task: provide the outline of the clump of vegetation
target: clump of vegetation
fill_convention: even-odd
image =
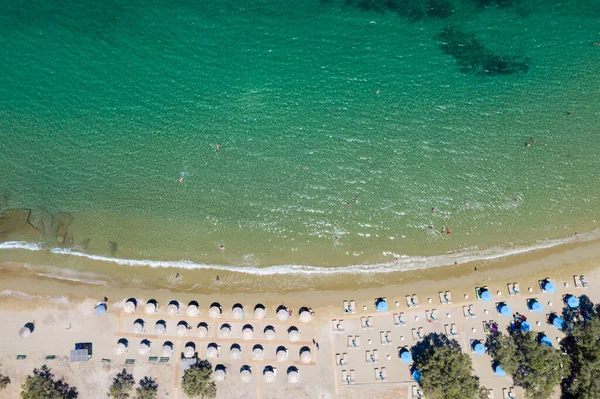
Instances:
[[[21,399],[73,399],[78,397],[78,393],[76,389],[71,387],[61,379],[55,380],[54,376],[45,364],[41,368],[33,370],[33,376],[28,376],[25,382],[22,386]]]
[[[470,357],[461,351],[460,345],[454,340],[450,340],[444,335],[434,333],[425,336],[423,340],[411,349],[414,357],[414,367],[421,371],[420,384],[425,397],[433,399],[477,399],[487,397],[486,390],[481,387],[478,378],[473,375],[472,362]]]
[[[455,27],[445,27],[437,36],[442,50],[456,59],[460,69],[464,73],[474,73],[492,76],[501,75],[505,75],[528,71],[528,64],[514,57],[506,56],[498,56],[488,49],[472,34],[466,33]]]
[[[136,390],[136,399],[156,399],[157,395],[158,385],[154,379],[148,377],[144,377],[143,379],[139,381],[139,386]]]
[[[208,399],[216,397],[216,385],[212,378],[212,365],[207,361],[201,361],[184,372],[181,385],[183,391],[188,397],[195,398],[204,398]]]
[[[0,374],[0,390],[4,390],[10,383],[10,379],[9,377],[2,374]]]
[[[125,399],[129,398],[132,389],[135,383],[133,375],[127,372],[125,368],[121,372],[116,375],[111,386],[110,385],[108,396],[109,398],[118,399]]]

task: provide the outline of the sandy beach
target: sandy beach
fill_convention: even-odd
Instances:
[[[588,240],[491,261],[388,275],[389,285],[365,284],[346,275],[326,291],[296,292],[289,290],[264,292],[258,285],[253,293],[218,290],[218,285],[182,290],[172,287],[153,290],[78,282],[36,275],[23,275],[17,263],[3,262],[0,266],[0,316],[3,320],[0,350],[1,372],[9,375],[12,382],[1,397],[15,398],[24,379],[33,369],[47,363],[54,373],[79,389],[81,398],[93,398],[108,388],[113,376],[123,368],[126,359],[135,359],[134,364],[126,366],[138,381],[145,375],[157,378],[161,398],[184,398],[177,385],[181,377],[178,354],[192,341],[199,358],[205,358],[210,345],[219,347],[219,358],[209,359],[214,366],[221,365],[228,371],[226,380],[218,383],[218,398],[334,398],[362,398],[380,391],[380,397],[411,398],[414,381],[410,380],[409,368],[397,357],[400,349],[414,345],[416,335],[435,331],[445,333],[453,327],[461,344],[468,353],[472,339],[486,339],[481,322],[494,320],[503,327],[508,324],[508,319],[498,315],[494,304],[503,300],[514,310],[529,316],[535,330],[545,331],[555,343],[563,334],[546,322],[547,313],[562,309],[561,296],[567,293],[589,296],[592,301],[600,301],[600,295],[594,288],[575,288],[573,276],[584,274],[591,287],[600,285],[600,242]],[[493,375],[488,356],[472,355],[476,372],[485,386],[494,389],[498,398],[504,389],[510,389],[510,378]],[[93,354],[88,362],[70,363],[68,355],[77,342],[93,342]],[[174,355],[163,364],[151,358],[160,356],[164,341],[174,342]],[[475,287],[487,286],[495,299],[489,303],[476,300]],[[546,307],[543,313],[530,315],[525,302],[534,297]],[[549,277],[559,289],[552,295],[541,292],[538,281]],[[301,307],[311,307],[316,314],[308,324],[299,320],[298,312]],[[283,304],[293,310],[293,316],[285,321],[278,320],[275,309]],[[108,297],[108,312],[100,316],[94,314],[94,307],[104,296]],[[253,378],[250,383],[241,382],[239,373],[243,365],[251,366]],[[263,371],[268,365],[278,370],[274,384],[263,380]],[[22,339],[16,334],[25,323],[34,323],[35,329],[29,337]],[[138,305],[134,314],[124,313],[123,307],[127,298],[136,298]],[[390,306],[387,312],[376,312],[374,300],[384,296]],[[236,303],[244,306],[244,320],[232,319],[231,310]],[[144,306],[151,298],[158,302],[158,313],[149,315],[144,312]],[[295,366],[301,375],[298,383],[289,383],[285,373]],[[185,312],[189,301],[198,301],[200,314],[191,317]],[[259,303],[267,308],[267,319],[255,319],[253,309]],[[139,355],[138,348],[143,338],[151,341],[151,352],[146,355]],[[183,320],[192,327],[185,336],[177,336],[176,325]],[[215,302],[221,305],[221,318],[211,318],[207,310]],[[154,323],[163,319],[167,327],[163,336],[153,334]],[[128,340],[127,354],[115,355],[118,339]],[[178,315],[167,314],[167,306],[171,300],[177,300],[180,307]],[[142,334],[133,333],[132,326],[137,319],[143,319],[145,328]],[[229,354],[233,344],[240,344],[242,359],[233,359]],[[196,328],[202,321],[207,323],[209,335],[199,338]],[[265,351],[263,358],[255,359],[251,353],[257,344]],[[274,355],[281,345],[286,349],[287,357],[283,362]],[[439,292],[450,291],[452,304],[442,303]],[[310,350],[312,357],[308,364],[300,360],[301,350]],[[518,282],[520,294],[510,296],[507,286]],[[300,330],[300,340],[292,341],[288,335],[290,328]],[[276,330],[272,341],[263,336],[267,325]],[[253,326],[252,338],[243,337],[242,330],[247,325]],[[418,298],[419,307],[409,306],[406,295]],[[231,336],[221,336],[221,326],[229,324]],[[346,313],[344,301],[353,304],[356,313]],[[476,317],[464,317],[465,305]],[[397,325],[394,315],[399,317],[407,324]],[[385,382],[376,377],[385,370]],[[360,340],[359,349],[348,343]],[[365,320],[371,320],[371,326],[365,327]],[[339,365],[339,359],[346,359],[345,365]],[[26,355],[25,359],[17,360],[17,355]],[[57,356],[52,360],[45,360],[48,355]],[[377,364],[371,361],[377,353]],[[436,319],[429,323],[432,313]],[[351,371],[354,378],[348,383]]]

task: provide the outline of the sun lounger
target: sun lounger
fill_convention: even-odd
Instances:
[[[348,374],[346,370],[342,370],[342,381],[343,381],[348,384],[350,384],[350,379]]]
[[[379,368],[374,368],[374,376],[376,381],[380,381],[381,379],[380,377]]]
[[[334,356],[336,356],[336,365],[341,366],[343,365],[342,359],[340,354],[338,353]]]
[[[347,347],[350,349],[354,349],[355,347],[355,342],[353,336],[348,336],[347,343]]]
[[[403,325],[403,320],[400,318],[402,317],[397,314],[399,313],[394,313],[393,316],[394,320],[394,324],[396,327],[401,325],[402,323]]]
[[[509,295],[510,296],[514,296],[515,294],[514,290],[514,286],[513,283],[508,283],[507,286],[508,291]]]
[[[125,365],[131,365],[135,364],[135,359],[126,359],[125,361]]]
[[[586,278],[585,279],[585,275],[582,274],[581,276],[580,274],[580,282],[583,288],[586,288],[588,284]]]
[[[451,292],[450,291],[446,291],[445,299],[446,299],[448,304],[451,304],[452,302]]]
[[[471,318],[475,318],[476,316],[476,315],[473,311],[473,305],[469,305],[468,310],[468,314],[469,314]]]
[[[367,317],[367,328],[373,328],[373,318],[374,317],[371,316]]]
[[[382,381],[386,381],[387,379],[387,374],[386,367],[382,367],[380,373],[381,371],[381,375]]]
[[[387,344],[391,344],[392,342],[392,338],[391,331],[387,331],[385,337],[386,342]]]
[[[458,330],[456,328],[456,324],[452,323],[454,324],[451,324],[451,331],[450,329],[451,336],[457,337],[459,334],[458,335]]]
[[[424,331],[423,327],[419,327],[417,336],[418,336],[419,339],[422,339],[423,337],[423,331]]]
[[[158,357],[156,356],[152,356],[154,357],[149,357],[149,362],[156,362],[158,361]]]
[[[18,360],[22,360],[26,359],[27,355],[17,355],[16,359]]]
[[[356,349],[359,349],[360,347],[360,336],[356,335],[355,338]]]
[[[338,325],[338,332],[344,332],[345,330],[344,324],[344,320],[339,320]]]
[[[379,356],[378,351],[379,350],[375,349],[373,351],[374,362],[376,362],[376,364],[379,360]]]
[[[494,399],[495,397],[494,390],[492,389],[488,389],[488,396],[487,394],[488,399]]]
[[[413,339],[414,341],[418,341],[419,340],[417,334],[417,330],[414,328],[411,329]]]
[[[407,307],[410,308],[412,307],[412,303],[411,298],[409,295],[406,295],[406,299]]]
[[[362,329],[366,329],[367,328],[367,324],[366,317],[362,316],[364,317],[361,317],[360,321],[361,323],[361,327]]]
[[[413,385],[412,388],[412,399],[418,399],[419,397],[418,387],[415,385]]]
[[[373,358],[370,350],[366,350],[365,353],[365,362],[368,363],[373,363],[374,361],[374,356]]]
[[[385,338],[385,333],[384,331],[380,331],[380,343],[384,345],[388,343],[386,341]]]
[[[447,304],[447,301],[445,297],[444,292],[441,291],[438,293],[440,304],[443,305]]]
[[[508,393],[508,389],[507,388],[503,388],[503,399],[508,399],[510,398]]]
[[[343,353],[342,355],[342,359],[341,359],[343,363],[343,365],[347,365],[348,363],[348,358],[347,353]]]
[[[514,386],[513,388],[512,386],[509,390],[509,398],[512,399],[516,399],[516,394]]]
[[[160,362],[164,363],[169,362],[170,358],[171,357],[160,357],[159,362]]]
[[[351,311],[350,306],[349,308],[348,301],[346,300],[343,301],[343,306],[345,313],[350,313]]]
[[[355,371],[356,370],[352,369],[350,371],[350,379],[352,383],[355,383],[356,381]]]
[[[487,334],[489,330],[489,325],[487,321],[482,321],[482,323],[483,331]]]
[[[581,288],[582,286],[580,279],[581,278],[577,275],[575,275],[573,276],[574,284],[575,288]]]
[[[445,323],[444,328],[446,336],[450,337],[451,335],[450,331],[450,327],[447,323],[446,325]]]
[[[418,296],[415,294],[413,294],[411,300],[412,303],[414,307],[419,307],[419,303]]]
[[[56,356],[57,355],[48,355],[44,358],[47,360],[55,360]]]
[[[339,324],[335,318],[333,321],[332,319],[332,331],[334,332],[338,332],[339,330]]]
[[[463,314],[465,318],[471,318],[471,316],[468,312],[468,307],[466,306],[461,307],[463,308]]]
[[[513,282],[513,290],[515,294],[515,295],[519,295],[521,291],[520,290],[519,283],[515,282],[514,284]]]
[[[356,305],[354,300],[352,300],[351,299],[350,304],[351,313],[355,314],[356,312]]]

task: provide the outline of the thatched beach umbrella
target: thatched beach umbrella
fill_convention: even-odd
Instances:
[[[134,299],[130,299],[126,301],[123,307],[123,311],[126,313],[130,313],[130,314],[135,312],[137,304]]]
[[[267,340],[273,340],[275,337],[275,331],[273,327],[271,326],[267,326],[264,330],[264,338]]]
[[[176,301],[174,300],[170,302],[167,308],[167,314],[170,316],[174,316],[178,314],[179,308],[179,303]]]
[[[255,318],[261,320],[266,318],[266,308],[262,305],[257,305],[255,308],[254,312]]]
[[[246,382],[246,383],[250,382],[252,378],[251,374],[251,370],[248,368],[244,368],[240,373],[240,377],[241,381]]]
[[[146,340],[144,340],[140,343],[139,350],[139,354],[141,355],[145,355],[149,354],[151,349],[151,345],[150,341]]]
[[[297,370],[293,370],[288,372],[288,382],[293,383],[298,383],[299,381],[299,373]]]
[[[232,359],[237,360],[241,359],[242,355],[241,356],[241,351],[239,347],[232,347],[230,351],[230,355]]]
[[[282,362],[287,361],[289,357],[287,349],[284,347],[279,347],[277,350],[276,354],[276,358],[278,362]]]
[[[302,362],[307,364],[311,362],[312,360],[312,355],[311,350],[307,347],[303,347],[300,352],[300,359]]]
[[[188,343],[184,349],[184,353],[183,353],[185,358],[192,358],[194,355],[196,351],[195,346],[192,344]]]
[[[207,358],[217,358],[218,356],[218,350],[216,346],[214,345],[209,345],[207,348],[206,354]]]
[[[252,339],[253,335],[253,329],[251,325],[245,325],[242,332],[243,339],[248,340]]]
[[[297,329],[293,329],[291,328],[288,333],[288,334],[290,341],[295,342],[299,341],[300,337],[300,333]]]
[[[133,333],[138,334],[140,334],[144,332],[145,323],[140,319],[139,319],[135,321],[133,325]]]
[[[27,338],[31,333],[31,329],[26,326],[25,326],[21,328],[18,333],[21,338]]]
[[[232,334],[231,327],[227,324],[223,324],[220,328],[220,333],[221,337],[226,338],[230,338]]]
[[[282,307],[277,311],[277,316],[278,320],[283,321],[284,321],[288,320],[289,316],[289,313],[287,309]]]
[[[265,382],[269,383],[273,383],[276,379],[276,377],[274,371],[271,369],[266,369],[264,372],[263,377]]]
[[[300,321],[307,323],[311,321],[312,320],[312,316],[310,312],[307,310],[303,310],[300,314],[299,319],[300,317]]]
[[[214,305],[209,308],[209,316],[212,318],[217,318],[221,317],[221,308],[217,306]]]
[[[176,334],[179,336],[184,336],[186,335],[188,330],[188,326],[186,322],[184,321],[182,321],[178,323],[176,330]]]
[[[259,346],[255,346],[252,352],[252,359],[255,360],[263,360],[264,358],[264,353],[263,348]]]
[[[150,300],[145,306],[145,313],[148,314],[153,314],[157,312],[158,304],[155,300]]]
[[[162,321],[164,320],[160,320],[156,322],[154,329],[154,333],[158,335],[161,335],[165,333],[166,329],[166,322]]]
[[[163,345],[161,353],[161,356],[166,357],[171,357],[173,353],[173,345],[172,343],[167,341]]]
[[[244,315],[244,309],[242,305],[238,304],[237,304],[233,306],[231,313],[231,318],[236,319],[243,319]]]
[[[198,316],[199,312],[199,310],[198,306],[194,303],[190,303],[186,309],[186,315],[190,317],[194,317]]]
[[[214,374],[213,374],[215,381],[224,381],[226,377],[226,373],[224,369],[222,368],[218,368],[220,369],[215,370]]]
[[[115,352],[117,355],[121,355],[127,352],[127,349],[126,340],[122,340],[120,341],[119,341],[115,349]]]
[[[198,336],[202,338],[206,337],[208,334],[208,328],[206,323],[200,323],[197,328],[198,330]]]

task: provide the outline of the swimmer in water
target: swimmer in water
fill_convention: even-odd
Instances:
[[[433,213],[437,213],[437,208],[435,207],[433,207],[432,210]]]
[[[346,207],[350,207],[352,205],[349,203],[350,202],[346,203]]]
[[[220,245],[219,249],[222,251],[226,250],[225,249],[224,245]]]
[[[469,206],[469,201],[465,201],[465,206],[469,207],[467,206]]]
[[[221,144],[220,143],[216,143],[216,151],[219,151],[221,147]]]

